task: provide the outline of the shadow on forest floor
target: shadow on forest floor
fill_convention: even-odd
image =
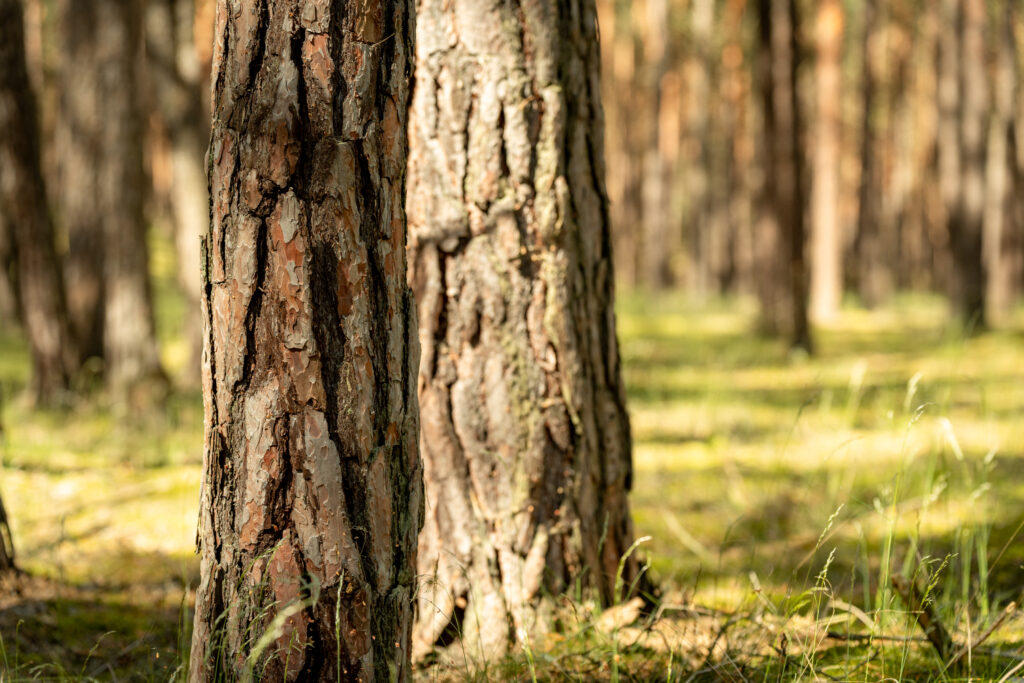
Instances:
[[[776,678],[782,666],[795,677],[810,660],[798,653],[814,646],[814,672],[897,677],[934,665],[926,645],[889,651],[861,641],[826,641],[822,625],[859,611],[884,633],[920,636],[888,586],[889,575],[902,572],[932,581],[939,613],[956,638],[991,623],[1006,602],[1020,597],[1024,551],[1019,528],[1024,517],[1024,340],[1020,318],[1004,329],[964,339],[953,330],[940,301],[914,298],[875,312],[846,310],[836,325],[818,331],[818,356],[790,356],[780,343],[753,335],[754,311],[745,301],[696,307],[674,297],[622,296],[618,319],[635,443],[632,504],[637,534],[653,537],[642,549],[662,590],[662,620],[640,629],[666,644],[599,633],[600,615],[572,612],[576,629],[540,644],[529,660],[511,658],[470,678],[529,678],[537,665],[545,678],[608,679],[620,654],[627,679],[665,678],[666,666],[704,668],[707,678]],[[175,395],[167,412],[127,416],[87,401],[64,413],[31,413],[18,398],[28,367],[21,341],[0,334],[2,489],[26,577],[0,588],[0,623],[5,667],[43,666],[41,677],[167,680],[183,656],[182,605],[188,614],[198,564],[193,553],[201,457],[202,407],[196,393]],[[1005,649],[1024,639],[1024,621],[1017,616],[1003,624],[992,642]],[[181,350],[166,312],[161,316],[167,348]],[[438,667],[420,673],[428,679],[465,675]],[[780,655],[778,636],[791,639]],[[728,653],[746,652],[746,662]],[[991,671],[1007,669],[1003,659]]]

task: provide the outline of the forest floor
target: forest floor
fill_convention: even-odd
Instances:
[[[781,343],[753,335],[755,311],[746,301],[696,305],[676,296],[620,298],[619,325],[635,443],[632,507],[638,537],[651,537],[639,547],[661,592],[655,610],[636,619],[635,605],[602,611],[585,601],[561,606],[561,628],[508,659],[421,669],[423,680],[908,680],[1000,679],[1024,661],[1024,612],[1003,613],[1024,584],[1024,311],[999,330],[964,338],[938,299],[908,296],[878,311],[845,310],[835,324],[817,331],[818,354],[811,358],[789,354]],[[0,584],[0,681],[31,679],[169,680],[186,656],[192,590],[199,579],[194,547],[202,441],[201,399],[197,390],[176,391],[162,411],[111,408],[96,391],[67,411],[32,412],[22,397],[29,361],[16,331],[0,328],[0,486],[24,576]],[[895,573],[914,579],[957,648],[971,643],[958,665],[947,668],[890,582]],[[172,283],[173,266],[158,249],[154,262],[165,363],[180,377],[186,345],[176,332],[182,304]]]

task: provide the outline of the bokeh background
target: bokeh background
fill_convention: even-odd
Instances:
[[[1023,584],[1020,531],[1024,515],[1024,148],[1024,8],[1013,0],[599,0],[608,188],[614,233],[619,326],[635,443],[632,511],[653,573],[667,600],[719,610],[809,615],[790,599],[828,584],[827,598],[808,617],[861,612],[882,628],[899,604],[888,577],[901,572],[932,586],[943,622],[957,635],[990,623]],[[205,179],[213,5],[212,0],[24,0],[24,33],[0,29],[3,87],[24,93],[0,102],[4,140],[22,140],[37,158],[37,169],[0,159],[0,485],[20,576],[0,591],[1,663],[12,671],[164,679],[177,669],[188,643],[188,619],[199,567],[194,548],[202,451],[202,398],[199,383],[199,240],[209,216]],[[993,639],[1016,644],[1024,626],[1015,614]],[[865,671],[893,676],[896,664],[865,652]],[[15,132],[15,102],[31,115],[36,133]],[[15,41],[23,41],[25,79],[16,79]]]

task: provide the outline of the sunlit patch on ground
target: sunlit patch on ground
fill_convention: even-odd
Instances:
[[[752,335],[755,311],[746,301],[696,307],[681,299],[625,296],[618,317],[636,448],[632,505],[638,534],[653,537],[642,549],[663,592],[657,613],[619,624],[591,604],[563,605],[562,631],[542,637],[530,651],[470,668],[442,663],[419,673],[428,680],[539,678],[576,680],[609,679],[617,669],[641,681],[697,670],[708,679],[899,678],[936,668],[935,657],[886,577],[901,572],[929,585],[942,620],[958,640],[987,627],[1024,584],[1019,524],[1024,520],[1024,320],[996,332],[965,338],[954,331],[939,300],[912,298],[875,312],[847,311],[835,326],[819,331],[816,357],[793,357],[780,343]],[[0,628],[5,666],[26,674],[33,665],[53,676],[166,680],[181,662],[198,563],[193,552],[201,461],[202,404],[197,394],[174,394],[160,414],[135,414],[86,399],[65,412],[32,413],[19,398],[28,364],[22,345],[10,331],[0,334],[0,384],[3,390],[0,487],[12,522],[20,565],[30,573],[0,590]],[[172,375],[181,371],[174,316],[181,311],[168,270],[156,262],[161,321]],[[1016,613],[991,636],[988,650],[1015,648],[1024,628]],[[1002,675],[1015,661],[978,650],[971,671]],[[867,632],[896,640],[865,643]]]

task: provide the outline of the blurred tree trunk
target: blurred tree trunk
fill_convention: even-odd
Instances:
[[[121,395],[148,381],[164,382],[158,354],[149,281],[144,204],[146,183],[142,155],[142,120],[137,69],[141,54],[141,7],[137,0],[96,0],[89,2],[63,0],[62,133],[58,148],[64,155],[62,167],[63,210],[70,244],[66,272],[69,308],[84,355],[103,355],[108,386]]]
[[[954,307],[969,328],[983,328],[986,323],[986,278],[982,244],[985,197],[985,132],[989,104],[988,100],[984,28],[986,20],[986,5],[980,2],[961,2],[956,23],[959,47],[957,100],[959,167],[955,196],[948,220],[955,267]]]
[[[824,0],[819,4],[815,27],[817,46],[816,79],[817,111],[816,132],[813,138],[814,160],[811,206],[812,217],[811,254],[810,309],[812,318],[823,323],[834,318],[841,304],[843,279],[842,260],[843,241],[840,230],[838,209],[839,201],[839,149],[841,91],[840,66],[844,22],[842,6],[839,0]]]
[[[667,52],[669,33],[668,0],[645,0],[645,23],[642,43],[644,51],[645,75],[644,91],[649,97],[647,104],[647,136],[643,146],[642,224],[643,228],[644,282],[650,291],[664,290],[672,284],[671,263],[672,251],[671,246],[669,214],[667,202],[667,171],[660,137],[661,129],[662,82],[668,67]]]
[[[201,294],[200,259],[200,239],[209,221],[209,201],[204,160],[209,134],[208,119],[200,89],[200,66],[193,38],[196,9],[194,0],[149,0],[146,11],[147,64],[153,77],[153,93],[171,145],[172,179],[171,200],[178,265],[179,281],[186,295],[185,334],[190,350],[186,383],[197,384],[200,376],[201,338],[200,305]]]
[[[14,255],[12,240],[6,227],[0,226],[0,333],[8,333],[16,323],[18,317],[18,313],[13,284]]]
[[[33,364],[30,391],[37,404],[52,404],[68,389],[78,361],[65,303],[62,279],[54,244],[54,234],[41,167],[41,153],[35,95],[31,87],[26,67],[22,11],[19,0],[0,0],[0,233],[4,233],[6,275],[10,276],[30,350]]]
[[[611,238],[604,182],[603,133],[595,12],[592,0],[486,5],[473,0],[420,0],[417,18],[417,77],[410,117],[410,259],[419,312],[421,359],[419,382],[427,514],[420,542],[419,614],[414,636],[415,657],[423,656],[442,638],[458,634],[469,658],[490,657],[544,629],[544,595],[557,595],[581,583],[607,604],[616,600],[615,572],[633,537],[626,496],[631,482],[631,444],[614,322]],[[638,575],[638,564],[630,558],[623,575],[627,588]]]
[[[728,147],[725,168],[726,177],[724,181],[728,216],[728,270],[722,279],[723,292],[753,293],[756,289],[752,280],[756,256],[753,235],[752,169],[754,165],[754,146],[750,129],[751,118],[749,114],[751,93],[749,67],[745,62],[743,43],[744,16],[747,4],[746,0],[729,0],[725,8],[724,31],[726,42],[722,52],[723,75],[721,81],[723,107]]]
[[[17,570],[15,551],[12,534],[2,498],[0,498],[0,573],[8,573]],[[15,0],[0,0],[0,4],[7,2],[17,1]],[[0,430],[0,435],[2,435],[2,430]]]
[[[103,356],[105,282],[103,270],[104,218],[100,174],[105,114],[100,50],[96,36],[100,19],[98,13],[100,6],[111,1],[83,2],[79,0],[58,0],[60,58],[58,123],[56,147],[58,158],[60,192],[56,193],[62,223],[67,234],[68,248],[64,261],[64,275],[67,292],[67,302],[73,330],[82,359]]]
[[[811,351],[812,345],[807,315],[808,277],[804,254],[805,230],[804,226],[805,188],[802,158],[799,103],[796,87],[798,44],[795,28],[799,26],[796,0],[759,0],[760,34],[759,74],[762,93],[766,156],[763,205],[767,213],[759,235],[759,243],[764,245],[758,268],[759,282],[758,291],[762,312],[762,326],[767,333],[785,336],[793,347]]]
[[[201,565],[190,668],[192,682],[244,677],[249,656],[260,679],[298,681],[408,681],[417,534],[420,527],[422,496],[417,441],[415,302],[406,281],[404,192],[407,100],[411,75],[411,8],[405,3],[336,2],[330,5],[278,0],[242,5],[220,0],[216,14],[214,125],[211,150],[212,223],[203,251],[205,449],[200,528]],[[280,632],[261,655],[253,651],[255,639],[269,632],[276,617]]]
[[[101,201],[104,208],[104,275],[106,296],[104,330],[105,373],[108,386],[121,394],[147,382],[164,383],[156,339],[148,263],[147,228],[144,205],[147,182],[143,164],[143,127],[138,70],[142,46],[142,8],[138,0],[94,0],[99,18],[95,40],[99,47],[99,62],[94,65],[101,71],[103,93],[102,162],[99,168]]]
[[[1012,0],[1005,0],[1002,4],[1003,21],[994,23],[992,40],[996,51],[996,63],[993,96],[993,105],[988,131],[985,179],[986,190],[983,233],[984,261],[987,275],[986,290],[987,319],[997,321],[1008,312],[1013,294],[1012,272],[1011,268],[1013,220],[1011,190],[1015,160],[1011,154],[1014,150],[1013,111],[1017,85],[1017,70],[1014,35],[1014,4]]]
[[[878,95],[879,66],[875,44],[878,27],[878,0],[865,0],[863,5],[862,50],[863,69],[861,86],[862,118],[860,146],[860,173],[858,210],[856,233],[853,244],[856,288],[864,305],[869,308],[877,307],[892,291],[883,244],[882,225],[881,186],[877,155],[879,114]]]
[[[713,220],[712,129],[709,122],[712,105],[712,76],[713,70],[711,46],[714,23],[714,4],[709,0],[694,0],[691,9],[691,56],[687,65],[687,85],[690,95],[686,99],[687,161],[688,169],[685,179],[687,190],[686,226],[690,243],[691,289],[700,298],[708,297],[716,288],[715,282],[721,262],[720,246],[724,240],[720,225],[715,225]]]
[[[642,108],[637,104],[635,30],[632,18],[632,3],[619,0],[602,0],[598,3],[606,66],[602,83],[604,101],[610,103],[607,109],[609,129],[618,133],[607,137],[609,160],[608,184],[615,249],[616,269],[621,281],[630,287],[638,286],[642,277],[641,255],[644,247],[644,239],[641,233],[641,198],[640,183],[642,175],[638,158],[636,140],[643,127],[635,125]]]

